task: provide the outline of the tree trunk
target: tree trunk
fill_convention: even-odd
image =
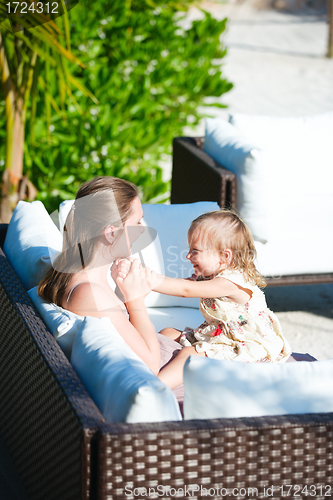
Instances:
[[[327,0],[328,23],[329,31],[328,42],[328,46],[327,57],[329,58],[333,58],[333,0]]]
[[[8,223],[15,207],[19,200],[28,197],[33,199],[36,195],[37,191],[29,181],[23,177],[23,164],[26,112],[26,108],[24,100],[24,87],[20,92],[15,87],[11,78],[9,67],[0,32],[0,63],[2,79],[2,83],[5,99],[6,123],[6,160],[5,167],[2,178],[0,198],[0,222],[4,223]],[[32,72],[37,57],[33,54],[31,69]],[[31,74],[26,84],[26,88],[31,87]]]
[[[23,99],[19,98],[10,111],[10,119],[7,119],[6,142],[6,165],[3,174],[1,190],[1,209],[0,218],[2,223],[7,223],[10,219],[13,211],[19,200],[19,185],[23,176],[23,163],[24,141],[25,118],[22,114],[22,107]]]

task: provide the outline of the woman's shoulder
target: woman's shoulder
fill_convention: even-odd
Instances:
[[[75,284],[71,289],[67,297],[67,309],[68,309],[75,313],[83,316],[88,315],[94,315],[100,311],[104,311],[112,309],[113,302],[116,303],[116,298],[112,290],[107,290],[101,285],[94,282],[84,281]]]

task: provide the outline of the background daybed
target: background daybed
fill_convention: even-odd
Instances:
[[[155,496],[150,489],[150,498],[169,498],[168,494],[161,495],[161,488],[187,489],[194,492],[192,498],[204,497],[201,488],[226,488],[236,499],[244,499],[244,488],[257,488],[259,498],[264,496],[264,488],[274,486],[273,499],[281,498],[281,488],[286,485],[313,486],[312,490],[317,492],[316,498],[324,498],[333,482],[333,413],[247,418],[200,420],[141,424],[107,423],[83,386],[68,360],[37,312],[28,295],[4,254],[0,250],[0,431],[29,500],[57,500],[146,498],[149,488],[155,488]],[[2,224],[0,238],[2,247],[8,226]],[[12,484],[14,499],[17,485]],[[184,493],[178,497],[190,496]],[[138,488],[144,488],[140,494]]]
[[[268,280],[268,285],[282,285],[333,282],[333,150],[331,146],[331,139],[333,132],[333,112],[316,116],[299,118],[277,118],[265,116],[254,116],[237,113],[230,115],[229,122],[218,118],[206,120],[206,137],[178,137],[173,140],[173,161],[171,203],[190,203],[203,200],[216,201],[220,207],[234,208],[249,226],[254,236],[258,257],[259,270]]]

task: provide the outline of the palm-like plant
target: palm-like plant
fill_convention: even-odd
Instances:
[[[15,19],[20,25],[13,25],[9,18],[6,0],[0,0],[0,67],[2,91],[5,102],[6,124],[6,157],[1,186],[0,220],[7,223],[15,206],[20,199],[33,199],[36,194],[36,190],[27,177],[23,175],[23,165],[25,128],[28,106],[30,106],[31,124],[32,130],[35,116],[36,100],[38,88],[42,88],[45,98],[45,115],[49,130],[52,108],[65,119],[66,114],[65,101],[67,94],[77,106],[71,91],[72,86],[80,89],[84,94],[89,96],[96,102],[93,95],[72,76],[70,69],[78,65],[84,66],[74,55],[71,50],[69,23],[65,5],[62,0],[63,15],[54,20],[50,20],[43,14],[31,10]],[[58,93],[60,97],[60,107],[49,91],[48,81],[58,82]],[[33,1],[27,4],[32,5]]]

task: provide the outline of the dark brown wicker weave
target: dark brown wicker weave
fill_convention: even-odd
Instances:
[[[203,151],[204,138],[200,137],[179,137],[174,139],[173,144],[173,163],[171,197],[171,203],[190,203],[198,201],[215,201],[223,208],[236,208],[236,176]],[[278,286],[304,284],[321,283],[329,283],[333,282],[333,271],[332,273],[318,274],[293,275],[283,276],[278,278],[266,277],[268,285]]]
[[[92,450],[93,438],[103,418],[86,391],[65,356],[39,316],[30,299],[0,248],[0,315],[1,319],[0,334],[0,432],[13,459],[29,498],[36,500],[73,500],[95,498],[89,494],[91,487],[95,488],[95,478],[92,474]]]
[[[4,255],[0,249],[0,432],[12,457],[30,500],[56,500],[150,498],[222,498],[226,495],[236,499],[266,498],[280,499],[287,496],[305,498],[300,489],[306,487],[320,499],[328,498],[333,488],[333,413],[245,419],[227,419],[161,423],[155,424],[104,424],[101,415],[52,336],[39,316]]]

